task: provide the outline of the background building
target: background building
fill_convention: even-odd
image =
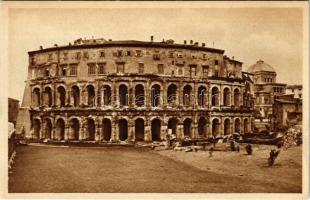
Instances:
[[[154,42],[152,36],[150,42],[136,41],[116,41],[101,39],[79,39],[66,46],[56,46],[29,52],[29,62],[27,82],[18,121],[18,130],[24,129],[28,138],[39,139],[105,141],[135,141],[140,140],[149,141],[164,140],[167,133],[174,134],[178,138],[188,137],[192,138],[227,135],[236,132],[240,133],[251,132],[254,126],[253,111],[253,79],[252,74],[242,72],[242,63],[224,55],[224,50],[209,48],[192,41],[181,44],[175,44],[173,40]]]
[[[19,100],[14,99],[12,98],[8,98],[8,121],[14,124],[15,126],[16,124],[17,118],[19,110]]]
[[[285,94],[286,88],[286,84],[276,82],[276,78],[277,74],[273,67],[268,64],[262,60],[259,60],[253,65],[249,67],[248,72],[254,74],[254,87],[255,101],[254,105],[255,111],[255,125],[257,129],[262,130],[266,129],[267,127],[271,125],[271,121],[273,116],[273,106],[275,99],[279,98],[281,95]]]
[[[302,99],[302,85],[287,85],[285,90],[285,94],[293,94],[294,96],[294,98],[298,98]]]

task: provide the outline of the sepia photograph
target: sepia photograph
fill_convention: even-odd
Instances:
[[[309,45],[309,25],[308,2],[140,2],[63,2],[59,4],[52,2],[1,3],[1,12],[5,28],[2,39],[6,45],[1,64],[6,67],[2,88],[6,113],[3,126],[7,127],[8,141],[2,139],[8,152],[2,152],[6,168],[3,182],[7,187],[2,189],[7,198],[32,198],[36,195],[68,198],[70,194],[77,198],[91,198],[92,193],[101,198],[137,198],[142,194],[158,198],[172,198],[172,193],[181,198],[230,198],[246,195],[261,194],[260,198],[271,197],[298,199],[307,199],[308,187],[309,131],[308,127]]]

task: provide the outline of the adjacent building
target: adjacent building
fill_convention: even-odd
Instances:
[[[186,137],[193,138],[228,135],[236,132],[240,133],[251,132],[254,126],[253,110],[254,106],[253,95],[253,73],[242,72],[242,63],[224,55],[224,50],[206,47],[204,43],[200,45],[196,42],[190,41],[183,44],[175,44],[173,40],[154,42],[152,36],[150,41],[116,41],[101,39],[79,39],[65,46],[56,46],[28,52],[29,56],[28,76],[18,122],[18,130],[24,130],[27,138],[36,139],[69,140],[104,141],[156,141],[165,139],[167,133],[173,134],[180,139]]]
[[[19,100],[11,98],[8,98],[8,121],[14,124],[15,126],[16,124],[17,118],[19,110]]]

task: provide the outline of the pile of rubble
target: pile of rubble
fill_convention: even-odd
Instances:
[[[300,129],[290,128],[289,129],[284,135],[283,138],[284,138],[283,142],[283,146],[286,148],[288,148],[296,145],[298,146],[302,144],[302,133]]]

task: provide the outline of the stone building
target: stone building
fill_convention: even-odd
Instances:
[[[101,39],[79,39],[65,46],[57,46],[28,52],[29,56],[28,75],[17,129],[24,129],[27,138],[38,139],[49,138],[55,140],[117,141],[149,141],[164,140],[167,133],[173,134],[178,138],[188,137],[192,138],[227,135],[236,132],[240,133],[251,132],[253,128],[253,100],[251,74],[242,72],[242,62],[224,56],[224,50],[209,48],[192,41],[181,44],[175,44],[173,40],[154,42],[152,36],[150,41],[116,41]]]
[[[286,84],[281,83],[277,83],[276,78],[277,74],[273,67],[268,64],[262,60],[259,60],[253,65],[248,68],[248,72],[254,74],[254,89],[255,101],[254,105],[255,113],[255,125],[259,130],[264,129],[268,126],[270,126],[271,121],[273,117],[273,105],[275,100],[285,93],[286,88]]]
[[[293,94],[295,99],[296,98],[302,99],[302,85],[287,85],[285,89],[285,94],[289,94],[287,95]]]
[[[15,125],[16,125],[17,117],[19,109],[19,100],[11,98],[8,98],[8,121],[14,124]]]

